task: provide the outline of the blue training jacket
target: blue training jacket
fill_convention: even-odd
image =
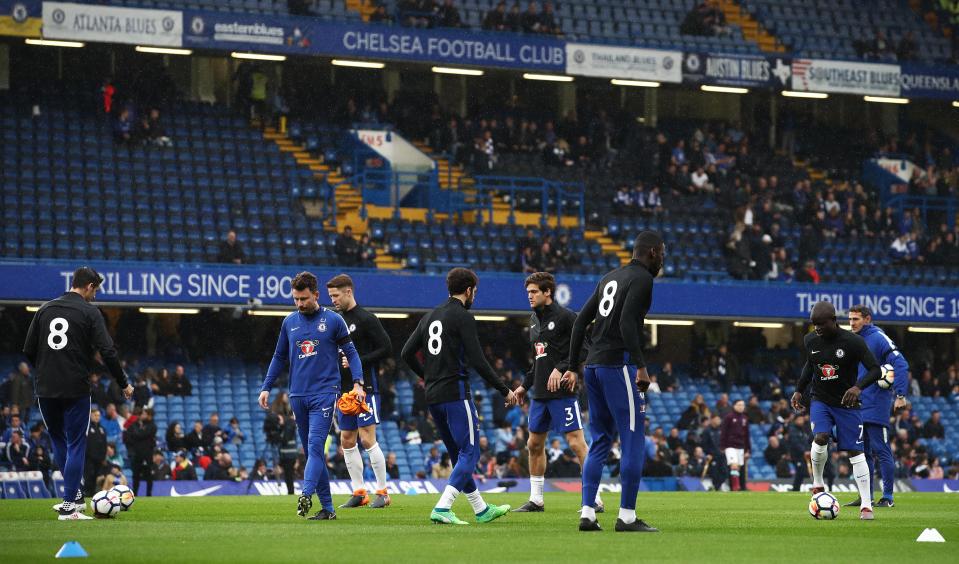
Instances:
[[[359,356],[351,340],[346,323],[338,313],[321,306],[314,314],[303,314],[297,311],[286,317],[282,324],[275,352],[260,391],[270,391],[282,369],[288,364],[290,369],[289,386],[290,397],[327,393],[339,393],[341,384],[339,350],[343,351],[348,360],[353,381],[363,382],[363,372]]]
[[[873,353],[880,365],[889,364],[893,366],[895,375],[893,387],[885,390],[876,385],[869,386],[862,391],[860,398],[862,403],[861,412],[862,418],[865,423],[888,425],[893,402],[895,395],[906,395],[908,388],[908,363],[891,339],[878,327],[872,324],[865,324],[857,334],[864,339],[869,349]],[[858,377],[862,378],[867,371],[860,363]]]

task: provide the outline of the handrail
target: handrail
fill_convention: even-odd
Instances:
[[[947,224],[950,230],[955,228],[957,217],[957,213],[959,213],[959,202],[956,198],[901,194],[890,197],[885,206],[894,208],[900,216],[908,209],[920,208],[924,224],[928,225],[927,220],[928,213],[939,211],[945,212]]]
[[[574,199],[578,200],[578,225],[581,229],[585,224],[585,185],[581,182],[565,182],[536,177],[527,177],[482,175],[473,177],[475,183],[474,188],[492,202],[493,197],[497,194],[508,194],[510,210],[508,222],[515,226],[517,193],[538,193],[540,197],[541,209],[540,226],[544,228],[548,227],[548,218],[551,211],[556,213],[556,227],[561,227],[564,214],[563,204],[565,200]],[[550,199],[554,201],[555,209],[550,209]]]

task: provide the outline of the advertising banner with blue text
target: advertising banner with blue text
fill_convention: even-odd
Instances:
[[[158,10],[57,2],[43,2],[43,37],[49,39],[55,39],[179,47],[183,37],[183,23],[182,12],[169,10]]]
[[[910,98],[935,98],[949,100],[959,100],[959,69],[955,66],[933,66],[914,64],[903,64],[900,79],[902,96]]]
[[[771,57],[698,53],[686,53],[683,62],[683,81],[688,83],[781,89],[787,86],[792,71],[789,60],[781,57]]]
[[[640,80],[673,83],[682,82],[682,73],[681,69],[682,53],[678,51],[671,51],[604,45],[569,43],[566,46],[566,72],[573,75]]]
[[[522,35],[478,32],[466,33],[461,31],[440,29],[419,29],[358,23],[326,22],[316,18],[192,11],[184,12],[185,20],[184,45],[188,47],[215,49],[248,50],[256,52],[346,57],[385,60],[403,60],[462,65],[560,71],[565,69],[564,42],[553,38]]]
[[[792,90],[801,91],[855,94],[897,97],[900,93],[900,65],[813,59],[792,59]]]
[[[706,317],[785,319],[807,319],[813,304],[821,300],[830,301],[842,313],[857,302],[869,306],[878,320],[885,322],[917,322],[959,324],[959,293],[951,289],[884,286],[847,286],[732,282],[705,284],[663,280],[655,284],[651,317],[681,316],[695,319]],[[323,281],[342,271],[328,267],[312,268],[305,265],[282,267],[269,266],[191,265],[136,263],[94,263],[90,263],[106,278],[97,299],[106,303],[228,304],[246,306],[252,301],[268,305],[292,307],[290,283],[292,276],[309,267]],[[358,269],[350,272],[357,286],[364,289],[364,305],[368,307],[425,310],[443,302],[447,295],[445,277],[410,273],[385,273]],[[0,263],[0,301],[40,302],[58,296],[68,289],[74,264],[62,262],[9,261]],[[480,272],[481,291],[474,309],[523,313],[528,311],[528,301],[520,274]],[[555,294],[558,303],[579,310],[595,289],[596,277],[560,276]]]

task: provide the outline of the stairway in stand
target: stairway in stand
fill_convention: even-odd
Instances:
[[[266,139],[275,143],[281,151],[291,153],[298,164],[311,170],[317,179],[325,182],[334,187],[334,196],[337,205],[336,226],[329,223],[324,226],[327,231],[341,230],[347,226],[351,226],[355,238],[367,233],[368,227],[367,221],[361,217],[362,196],[359,190],[351,185],[339,172],[312,155],[303,146],[298,144],[283,133],[278,132],[273,128],[266,128],[263,134]],[[375,261],[377,268],[395,270],[403,268],[402,263],[388,254],[386,247],[378,247]],[[303,200],[302,203],[308,217],[322,217],[322,203],[315,200]]]
[[[785,47],[772,33],[767,30],[747,11],[735,0],[718,0],[718,3],[724,14],[728,23],[740,26],[745,39],[759,46],[762,51],[768,53],[782,53],[786,51]]]

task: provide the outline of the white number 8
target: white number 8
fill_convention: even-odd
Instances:
[[[436,320],[429,325],[428,330],[429,339],[428,342],[428,349],[430,353],[435,356],[441,352],[442,346],[442,342],[441,338],[443,330],[443,326],[441,320]]]
[[[599,305],[599,313],[604,317],[608,317],[614,306],[614,299],[618,286],[618,282],[615,280],[611,280],[603,289],[602,294],[603,298]]]
[[[65,318],[59,317],[54,319],[50,322],[47,342],[49,347],[54,350],[60,350],[67,346],[68,340],[66,332],[69,328],[69,323]]]

